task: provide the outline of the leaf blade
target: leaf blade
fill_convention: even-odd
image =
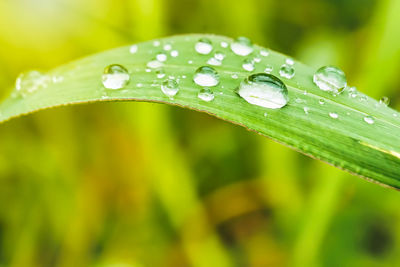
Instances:
[[[232,43],[231,39],[225,37],[209,35],[187,35],[164,38],[160,47],[154,47],[153,42],[146,42],[138,45],[139,49],[137,53],[131,55],[128,47],[114,49],[67,64],[48,73],[52,77],[63,77],[63,83],[53,83],[25,97],[9,97],[0,104],[0,123],[11,118],[43,109],[62,105],[102,101],[150,101],[170,104],[205,112],[227,121],[240,125],[288,146],[302,153],[378,183],[400,189],[400,116],[398,112],[381,105],[376,101],[361,94],[354,98],[344,94],[334,96],[317,88],[312,81],[313,69],[299,62],[295,62],[296,76],[290,80],[280,77],[288,87],[290,100],[287,106],[279,110],[271,110],[251,105],[236,95],[235,90],[241,80],[251,74],[240,67],[244,57],[234,55],[229,49],[220,46],[221,42]],[[207,37],[213,41],[214,51],[222,51],[227,55],[222,66],[215,66],[221,77],[220,85],[214,89],[215,99],[211,102],[204,102],[196,97],[200,88],[191,79],[197,67],[205,65],[209,56],[195,54],[194,45],[200,37]],[[180,53],[178,57],[169,57],[164,67],[166,73],[180,79],[180,91],[173,101],[161,93],[160,86],[161,80],[155,76],[154,70],[148,73],[146,65],[167,42]],[[130,71],[132,79],[124,90],[105,90],[101,83],[101,75],[105,67],[110,64],[122,64]],[[279,77],[279,67],[285,62],[286,56],[272,51],[268,57],[261,57],[262,61],[256,65],[256,72],[262,72],[266,63],[274,67],[273,74]],[[374,116],[374,123],[370,125],[364,121],[365,116]],[[339,117],[335,120],[328,115],[334,111]],[[262,47],[255,47],[255,55]],[[233,73],[237,75],[237,79],[232,78]]]

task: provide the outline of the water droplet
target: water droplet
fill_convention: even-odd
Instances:
[[[196,70],[195,74],[193,79],[195,83],[201,86],[208,87],[212,87],[218,85],[220,77],[218,73],[214,68],[206,66],[202,66]]]
[[[200,54],[206,55],[210,53],[213,49],[213,48],[212,44],[210,40],[206,38],[202,38],[198,40],[198,41],[195,45],[195,50]]]
[[[192,65],[190,64],[193,64],[193,62],[194,61],[190,60],[189,59],[188,64]]]
[[[237,74],[233,74],[230,76],[234,79],[238,79],[238,75]]]
[[[137,53],[138,49],[138,46],[136,45],[132,45],[130,48],[130,53],[133,54]]]
[[[160,46],[161,42],[160,44],[160,41],[156,40],[153,42],[153,46],[156,47]]]
[[[308,115],[309,113],[309,108],[308,107],[304,107],[303,109],[305,114]]]
[[[388,106],[390,103],[390,99],[388,97],[384,96],[379,100],[379,103],[385,106]]]
[[[266,65],[264,71],[266,73],[271,73],[273,70],[273,66],[271,65]]]
[[[140,88],[144,86],[143,85],[142,83],[137,83],[136,86]]]
[[[225,54],[221,52],[217,51],[214,55],[215,58],[221,61],[224,60],[225,56]]]
[[[267,117],[268,115],[268,113],[266,111],[264,114],[264,117]]]
[[[320,105],[324,105],[325,104],[325,100],[324,99],[320,99],[319,102]]]
[[[179,51],[175,50],[172,50],[170,54],[172,57],[178,57],[179,55]]]
[[[107,66],[104,70],[102,77],[102,82],[105,88],[114,90],[123,88],[128,84],[130,80],[130,76],[127,69],[124,67],[120,65],[116,64],[112,64],[112,65]]]
[[[173,98],[179,91],[179,86],[177,82],[173,79],[168,79],[164,81],[161,86],[161,89],[164,94],[170,98]]]
[[[365,116],[367,117],[364,117],[364,121],[369,124],[374,124],[375,121],[373,117],[369,116]]]
[[[293,78],[295,74],[295,70],[292,66],[287,64],[283,64],[280,69],[279,72],[280,76],[285,78],[289,79]]]
[[[369,100],[367,99],[369,98],[365,95],[361,95],[359,100],[362,102]]]
[[[163,63],[155,59],[151,61],[150,60],[147,64],[147,67],[154,69],[157,69],[163,67],[164,65]]]
[[[167,54],[163,52],[161,52],[156,55],[156,59],[160,62],[165,62],[167,59]]]
[[[228,47],[228,43],[223,41],[220,43],[220,44],[222,48],[227,48]]]
[[[343,91],[347,84],[347,80],[345,75],[343,71],[336,67],[332,66],[324,66],[317,70],[314,75],[313,78],[314,83],[322,90],[334,93],[339,93]]]
[[[198,98],[204,101],[209,102],[213,100],[214,99],[214,95],[213,91],[209,88],[204,88],[200,90],[198,94]]]
[[[254,49],[251,40],[245,37],[239,37],[232,43],[231,44],[231,49],[236,55],[243,56],[247,56],[252,53]]]
[[[337,113],[331,112],[330,111],[329,116],[332,118],[337,119],[339,116]]]
[[[166,74],[163,68],[159,68],[161,69],[157,69],[156,72],[157,78],[160,79],[164,78]]]
[[[163,47],[164,50],[166,51],[170,51],[172,49],[172,45],[170,44],[165,44]]]
[[[261,58],[257,57],[256,57],[252,60],[256,63],[260,63],[261,62]]]
[[[287,58],[285,61],[286,64],[290,65],[294,65],[294,60],[291,58]]]
[[[264,57],[270,56],[269,55],[270,53],[268,49],[263,49],[260,51],[260,55]]]
[[[237,91],[237,93],[249,103],[263,107],[273,109],[277,109],[281,108],[285,106],[289,100],[288,91],[284,83],[278,78],[270,74],[259,73],[251,75],[242,81]]]
[[[245,59],[242,64],[242,68],[247,71],[252,72],[250,71],[254,71],[255,67],[254,62],[250,59]]]
[[[52,79],[53,83],[60,83],[64,81],[64,78],[65,77],[56,75],[52,77]]]
[[[222,61],[214,57],[210,58],[207,62],[207,64],[215,66],[219,66],[222,65]]]
[[[24,97],[28,94],[32,93],[41,88],[46,88],[51,79],[49,76],[45,75],[38,71],[32,70],[34,71],[29,71],[25,73],[21,73],[17,78],[15,87],[17,92],[18,93]]]

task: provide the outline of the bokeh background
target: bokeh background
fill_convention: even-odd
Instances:
[[[84,266],[107,267],[186,266],[400,266],[400,192],[378,186],[311,159],[245,129],[196,112],[157,104],[137,103],[108,103],[65,107],[41,112],[0,125],[0,266],[24,267],[29,266]],[[243,35],[260,44],[290,55],[314,67],[329,64],[337,65],[344,69],[351,85],[376,98],[390,96],[392,107],[400,109],[400,0],[394,0],[245,0],[0,0],[0,93],[3,97],[10,91],[19,72],[31,69],[47,70],[74,59],[111,48],[169,35],[187,33],[214,33],[235,37]]]

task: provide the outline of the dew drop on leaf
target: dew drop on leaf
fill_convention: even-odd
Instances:
[[[179,86],[176,80],[172,79],[166,79],[161,85],[161,89],[164,94],[170,98],[174,97],[179,91]]]
[[[252,72],[250,71],[254,71],[255,67],[254,62],[250,59],[245,59],[242,64],[242,68],[247,71]]]
[[[200,38],[195,45],[195,49],[197,53],[201,54],[206,55],[210,54],[213,49],[212,43],[209,39],[205,38]]]
[[[260,51],[260,55],[264,57],[270,56],[269,55],[270,53],[268,49],[263,49]]]
[[[318,86],[321,90],[326,91],[333,93],[339,93],[343,91],[347,84],[347,80],[345,75],[343,71],[336,67],[332,66],[324,66],[317,70],[314,75],[313,78],[314,83]]]
[[[160,62],[165,62],[167,60],[167,56],[166,53],[162,52],[161,52],[156,55],[156,59]]]
[[[198,98],[206,102],[209,102],[213,100],[214,99],[214,95],[213,91],[209,88],[203,88],[199,91],[198,96]]]
[[[245,37],[239,37],[232,43],[231,44],[231,49],[236,55],[243,56],[247,56],[252,53],[254,49],[251,40]]]
[[[279,72],[280,76],[285,78],[289,79],[293,78],[295,74],[295,70],[292,66],[287,64],[283,64],[280,69]]]
[[[105,88],[115,90],[124,88],[129,82],[130,80],[130,76],[127,69],[121,65],[116,64],[112,64],[112,65],[107,66],[104,70],[102,77],[102,82]]]
[[[379,100],[379,103],[385,106],[389,106],[390,102],[390,99],[388,97],[384,96]]]
[[[273,66],[271,65],[266,65],[264,71],[266,73],[271,73],[273,70]]]
[[[365,116],[364,119],[365,122],[369,124],[374,124],[375,121],[373,117],[371,116]]]
[[[270,74],[263,73],[259,73],[248,76],[244,81],[242,81],[237,90],[237,93],[245,100],[249,103],[255,105],[267,108],[273,109],[277,109],[281,108],[285,106],[289,100],[288,91],[284,83],[278,78]]]
[[[334,112],[330,112],[329,115],[331,118],[336,119],[340,116],[338,114]]]
[[[137,53],[138,49],[138,46],[136,45],[132,45],[130,48],[130,53],[133,54]]]
[[[198,68],[195,73],[193,79],[196,84],[202,86],[207,87],[211,87],[215,86],[219,84],[220,77],[218,73],[214,68],[206,66],[201,66],[203,67]]]
[[[41,88],[46,88],[51,80],[50,76],[45,75],[38,71],[34,70],[23,73],[21,73],[17,78],[15,88],[18,94],[19,94],[24,97],[27,95],[32,93],[36,91]]]

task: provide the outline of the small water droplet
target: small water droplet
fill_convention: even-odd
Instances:
[[[157,69],[156,72],[157,78],[160,79],[164,78],[166,74],[163,68],[159,68],[161,69]]]
[[[364,117],[364,121],[369,124],[374,124],[375,121],[373,117],[369,116],[365,116],[367,117]]]
[[[198,41],[195,45],[195,49],[197,53],[205,55],[210,54],[213,49],[212,43],[209,39],[205,38],[202,38],[198,40]]]
[[[261,58],[257,57],[256,57],[252,60],[256,63],[260,63],[261,62]]]
[[[333,93],[339,93],[343,91],[347,84],[347,80],[345,75],[343,71],[336,67],[332,66],[324,66],[317,70],[314,75],[313,78],[314,83],[318,86],[321,90],[326,91]]]
[[[195,74],[193,79],[195,83],[201,86],[208,87],[212,87],[218,85],[220,77],[218,73],[214,68],[206,66],[202,66],[196,70]]]
[[[361,95],[359,100],[361,101],[359,102],[364,102],[368,100],[368,97],[365,95]]]
[[[304,107],[303,109],[305,114],[308,115],[309,113],[309,108],[308,107]]]
[[[163,47],[164,50],[166,51],[170,51],[172,49],[172,45],[170,44],[165,44]]]
[[[233,74],[230,76],[234,79],[238,79],[238,75],[237,74]]]
[[[172,57],[178,57],[179,55],[179,51],[175,50],[172,50],[170,54]]]
[[[323,99],[319,99],[319,103],[320,105],[324,105],[325,104],[325,100]]]
[[[225,56],[225,54],[219,51],[217,51],[214,55],[215,58],[221,61],[224,60]]]
[[[332,118],[337,119],[339,116],[337,113],[331,112],[330,111],[329,116]]]
[[[379,103],[385,106],[389,106],[390,102],[390,99],[388,97],[384,96],[379,100]]]
[[[173,79],[168,79],[164,81],[161,86],[161,89],[164,94],[170,98],[173,98],[179,91],[179,86],[177,82]]]
[[[194,61],[190,60],[189,59],[188,64],[192,65],[190,64],[193,64],[193,62]]]
[[[237,91],[238,94],[249,103],[263,107],[273,109],[277,109],[281,108],[285,106],[289,100],[288,91],[284,83],[278,78],[270,74],[259,73],[251,75],[242,81]]]
[[[291,65],[283,64],[280,69],[279,72],[280,76],[285,78],[289,79],[293,78],[295,74],[295,70]]]
[[[132,45],[130,48],[130,53],[133,54],[137,53],[138,49],[138,46],[136,45]]]
[[[222,65],[222,61],[214,57],[210,58],[207,62],[207,64],[215,66],[219,66]]]
[[[164,65],[163,63],[155,59],[153,60],[148,62],[147,65],[148,68],[157,69],[163,67]]]
[[[209,102],[213,100],[214,99],[214,95],[213,91],[209,88],[204,88],[200,90],[198,94],[198,98],[204,101]]]
[[[137,83],[136,86],[140,88],[144,86],[143,85],[142,83]]]
[[[268,115],[268,113],[266,111],[264,114],[264,117],[267,117]]]
[[[255,67],[254,62],[250,59],[245,59],[242,64],[242,68],[247,71],[252,72],[250,71],[254,71]]]
[[[291,58],[287,58],[285,61],[286,64],[290,65],[294,65],[294,60]]]
[[[17,78],[15,88],[17,93],[24,97],[36,91],[41,88],[46,88],[51,79],[49,76],[45,75],[38,71],[32,70],[34,71],[30,71],[23,73],[21,73]]]
[[[231,49],[236,55],[243,56],[247,56],[252,53],[254,49],[251,40],[245,37],[239,37],[232,43],[231,44]]]
[[[222,48],[227,48],[228,47],[228,43],[223,41],[220,43],[220,44]]]
[[[266,73],[271,73],[273,70],[273,66],[271,65],[266,65],[264,71]]]
[[[129,82],[130,80],[130,76],[127,69],[121,65],[116,64],[112,64],[112,65],[107,66],[104,70],[102,77],[102,82],[105,88],[115,90],[124,88]]]
[[[270,53],[268,49],[263,49],[260,51],[260,55],[264,57],[270,56],[269,55]]]
[[[52,79],[53,83],[60,83],[64,81],[64,78],[65,77],[56,75],[52,77]]]
[[[156,59],[160,62],[165,62],[167,59],[167,54],[163,52],[161,52],[156,55]]]
[[[161,41],[156,40],[154,41],[153,42],[153,46],[155,47],[159,47],[161,43],[159,42]]]

